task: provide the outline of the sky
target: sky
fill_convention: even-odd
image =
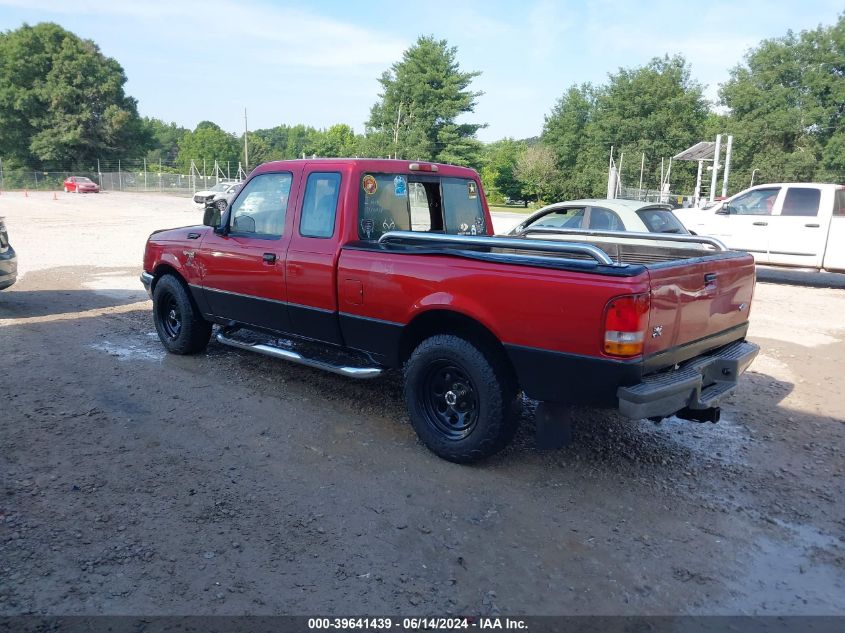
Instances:
[[[488,125],[477,134],[482,141],[539,136],[545,117],[570,85],[586,82],[605,83],[609,72],[645,64],[655,56],[680,53],[689,61],[693,78],[705,85],[705,97],[716,102],[720,85],[748,51],[766,39],[834,23],[843,9],[842,0],[744,0],[697,2],[650,0],[590,0],[581,2],[541,0],[461,0],[400,3],[343,1],[293,2],[261,0],[0,0],[0,31],[48,20],[98,44],[104,54],[119,61],[127,74],[126,92],[138,100],[139,113],[191,128],[207,119],[234,133],[242,133],[247,109],[249,130],[301,123],[319,128],[345,122],[360,134],[380,91],[378,79],[422,35],[432,35],[456,47],[461,70],[482,72],[470,87],[484,93],[464,120]]]

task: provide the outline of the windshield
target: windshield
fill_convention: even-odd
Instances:
[[[670,210],[662,209],[641,209],[636,212],[650,232],[663,233],[688,234],[687,230],[676,216]]]
[[[226,191],[231,185],[231,183],[218,183],[210,188],[209,191],[218,192]]]
[[[85,177],[76,177],[75,182],[80,183],[92,183],[92,182],[89,178]]]

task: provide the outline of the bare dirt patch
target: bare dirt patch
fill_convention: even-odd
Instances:
[[[522,430],[509,450],[478,466],[458,466],[439,460],[419,445],[406,419],[397,375],[360,383],[212,344],[196,358],[165,355],[154,333],[148,300],[137,280],[145,238],[153,229],[194,223],[202,216],[189,200],[155,195],[111,194],[81,196],[3,193],[0,202],[24,274],[16,286],[0,294],[0,348],[4,364],[0,403],[0,614],[250,614],[453,613],[510,614],[845,613],[843,474],[845,297],[840,290],[759,284],[752,312],[752,336],[764,352],[726,406],[720,424],[630,422],[604,411],[574,409],[575,439],[565,450],[539,452],[533,442],[533,402],[524,401]]]

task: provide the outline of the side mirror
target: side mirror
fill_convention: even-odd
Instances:
[[[730,205],[725,204],[715,211],[716,214],[725,215],[734,214],[737,212]]]
[[[216,227],[220,226],[221,212],[217,206],[206,206],[204,211],[203,220],[203,226]]]

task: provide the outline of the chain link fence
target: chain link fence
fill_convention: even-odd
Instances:
[[[669,204],[676,208],[689,207],[693,206],[694,201],[692,196],[680,194],[673,192],[661,192],[655,189],[641,189],[633,187],[621,187],[617,196],[618,198],[648,202]]]
[[[224,169],[215,169],[215,173],[202,173],[197,168],[188,173],[174,173],[174,169],[157,170],[155,165],[148,166],[144,165],[121,167],[114,169],[109,164],[109,168],[67,171],[42,171],[26,169],[0,169],[0,191],[15,190],[50,191],[64,191],[64,182],[69,176],[87,177],[99,185],[102,191],[145,192],[153,193],[158,192],[191,197],[196,191],[207,189],[222,180],[236,180],[229,177]]]

